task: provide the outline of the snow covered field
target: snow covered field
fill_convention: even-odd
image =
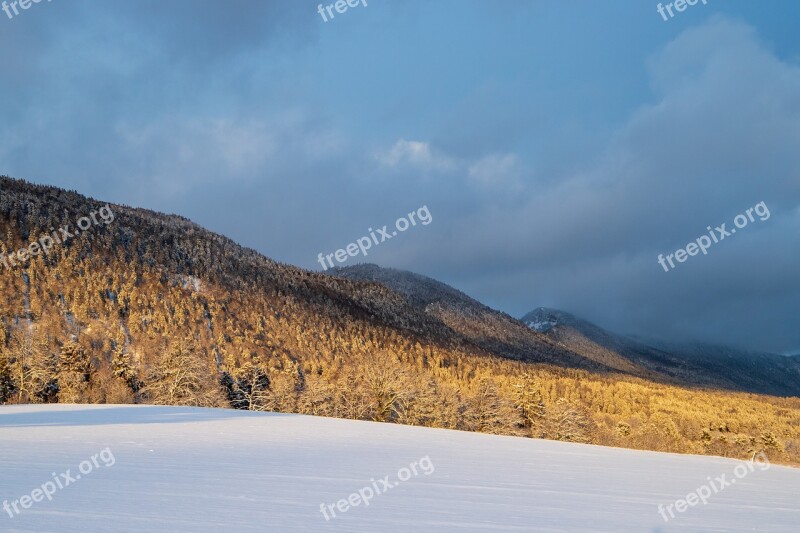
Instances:
[[[412,531],[416,533],[439,531],[800,531],[800,470],[708,457],[686,456],[402,426],[291,415],[174,407],[45,405],[0,407],[0,500],[9,510],[0,509],[0,531],[51,532],[238,531]],[[712,495],[665,522],[657,506],[672,504],[705,485]]]

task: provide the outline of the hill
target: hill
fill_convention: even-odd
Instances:
[[[774,461],[800,462],[800,400],[692,387],[649,377],[626,358],[571,349],[432,280],[422,280],[428,294],[414,294],[379,283],[311,272],[274,261],[180,217],[101,202],[67,191],[0,177],[0,249],[8,265],[0,268],[0,403],[86,403],[186,405],[297,413],[668,451],[751,457],[754,452],[767,450]]]
[[[359,281],[376,282],[406,297],[411,305],[420,313],[444,324],[472,344],[488,352],[505,358],[533,362],[551,363],[564,367],[584,368],[598,371],[604,370],[631,371],[635,370],[628,362],[621,358],[606,360],[589,356],[583,352],[567,350],[540,333],[533,331],[518,320],[504,313],[491,309],[450,286],[426,276],[396,269],[384,268],[370,263],[346,267],[338,267],[329,271],[330,276]]]

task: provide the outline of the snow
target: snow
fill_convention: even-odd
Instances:
[[[527,326],[539,332],[544,333],[549,331],[558,324],[553,319],[548,321],[531,321],[527,322]]]
[[[15,501],[70,469],[73,477],[87,464],[92,471],[12,518],[0,508],[0,531],[38,532],[245,531],[460,531],[799,531],[800,470],[773,465],[764,471],[760,465],[720,458],[669,454],[423,428],[295,415],[178,407],[45,405],[0,407],[0,500]],[[730,486],[665,523],[657,506],[671,504],[723,474],[732,479],[737,465],[749,472]],[[326,521],[319,504],[336,504],[388,475],[393,484],[402,468],[409,468],[409,479],[361,504]]]

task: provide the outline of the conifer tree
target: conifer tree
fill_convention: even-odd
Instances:
[[[92,373],[91,361],[85,350],[73,340],[67,342],[62,346],[58,359],[58,370],[57,375],[59,402],[64,403],[80,403],[85,401]]]

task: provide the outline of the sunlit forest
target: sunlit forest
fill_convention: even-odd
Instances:
[[[180,218],[114,205],[114,222],[96,227],[14,269],[0,269],[0,403],[90,403],[188,405],[288,412],[646,449],[745,458],[764,450],[772,462],[800,463],[800,400],[656,382],[603,367],[589,360],[560,366],[558,349],[521,361],[500,357],[454,333],[441,322],[417,312],[402,296],[380,285],[337,278],[277,263]],[[36,237],[105,205],[73,193],[3,178],[0,182],[0,225],[3,254],[24,247]]]

